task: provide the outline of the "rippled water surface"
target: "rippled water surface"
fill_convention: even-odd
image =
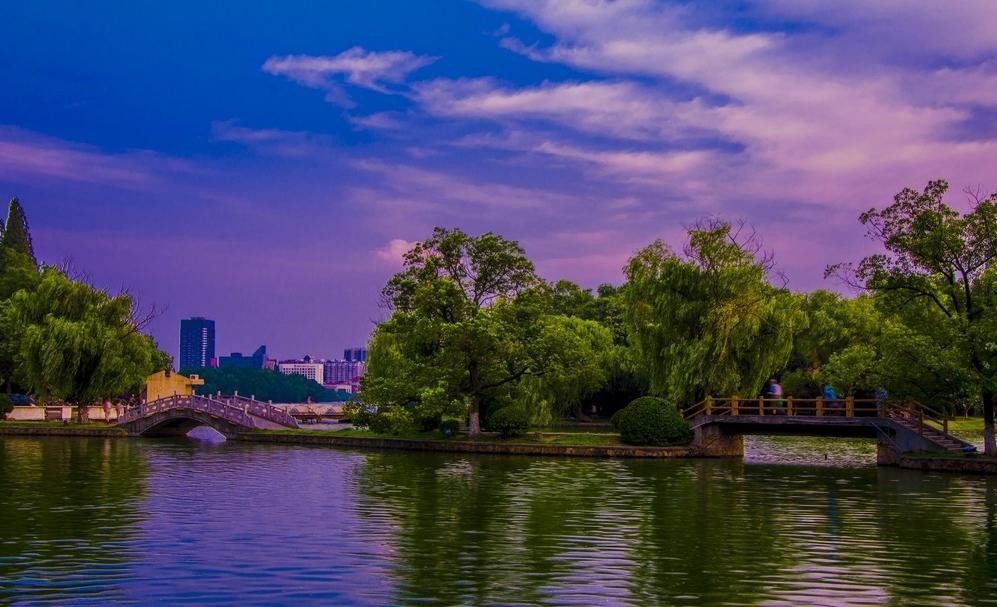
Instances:
[[[371,452],[254,444],[38,438],[0,439],[0,605],[387,605],[457,604],[644,605],[973,605],[997,602],[997,478],[930,474],[875,467],[871,441],[749,438],[746,460],[625,461]]]

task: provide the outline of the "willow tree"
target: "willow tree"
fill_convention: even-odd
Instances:
[[[909,363],[893,367],[902,376],[893,378],[895,383],[916,383],[922,373],[937,374],[946,368],[958,367],[969,373],[963,377],[952,376],[961,382],[963,395],[978,393],[983,405],[985,450],[989,455],[997,452],[994,433],[994,409],[997,396],[997,270],[992,264],[997,257],[997,194],[982,199],[976,195],[967,212],[961,214],[943,201],[950,185],[945,180],[930,181],[922,192],[907,187],[895,196],[893,204],[881,210],[871,209],[860,216],[861,223],[867,227],[869,236],[881,244],[885,252],[863,258],[856,266],[841,264],[828,268],[828,273],[844,275],[875,294],[881,306],[899,318],[907,327],[911,343],[920,343],[923,348],[905,352]],[[943,361],[932,361],[940,351],[946,353]]]
[[[763,254],[755,235],[743,236],[744,230],[722,221],[713,221],[688,230],[688,244],[680,256],[658,241],[635,254],[624,268],[628,281],[625,289],[626,317],[632,346],[637,348],[637,357],[646,367],[652,390],[681,406],[692,404],[707,395],[756,395],[770,375],[784,367],[792,351],[794,335],[806,321],[799,299],[784,289],[773,286],[767,278],[772,260]]]
[[[71,280],[54,268],[44,268],[36,289],[19,291],[0,305],[0,332],[16,354],[15,380],[43,400],[52,398],[78,405],[78,421],[86,421],[86,406],[130,392],[137,392],[145,378],[154,371],[165,368],[169,360],[140,329],[130,298],[126,295],[111,296],[84,283]]]

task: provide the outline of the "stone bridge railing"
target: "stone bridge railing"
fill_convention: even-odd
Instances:
[[[195,395],[189,396],[177,395],[138,405],[127,410],[118,421],[119,426],[165,411],[175,409],[189,409],[202,412],[207,414],[250,429],[261,427],[255,420],[260,419],[283,426],[297,428],[297,421],[287,412],[280,408],[254,400],[238,396],[228,397],[215,397]]]

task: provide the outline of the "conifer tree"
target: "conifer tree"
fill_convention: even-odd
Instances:
[[[26,217],[18,199],[15,197],[10,200],[7,217],[6,226],[0,239],[0,248],[26,255],[30,258],[33,266],[37,266],[37,262],[32,245]]]

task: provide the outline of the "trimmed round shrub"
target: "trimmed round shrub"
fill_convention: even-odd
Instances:
[[[620,434],[621,441],[627,444],[640,445],[665,446],[689,443],[693,439],[693,434],[686,421],[673,405],[661,398],[646,396],[632,401],[612,417],[612,423]]]
[[[491,430],[499,432],[500,435],[505,438],[519,436],[525,433],[529,426],[529,416],[524,408],[513,406],[507,406],[493,412],[489,419],[489,426]]]
[[[458,433],[460,429],[460,420],[450,418],[448,419],[443,419],[439,425],[439,430],[444,437],[449,437]]]

